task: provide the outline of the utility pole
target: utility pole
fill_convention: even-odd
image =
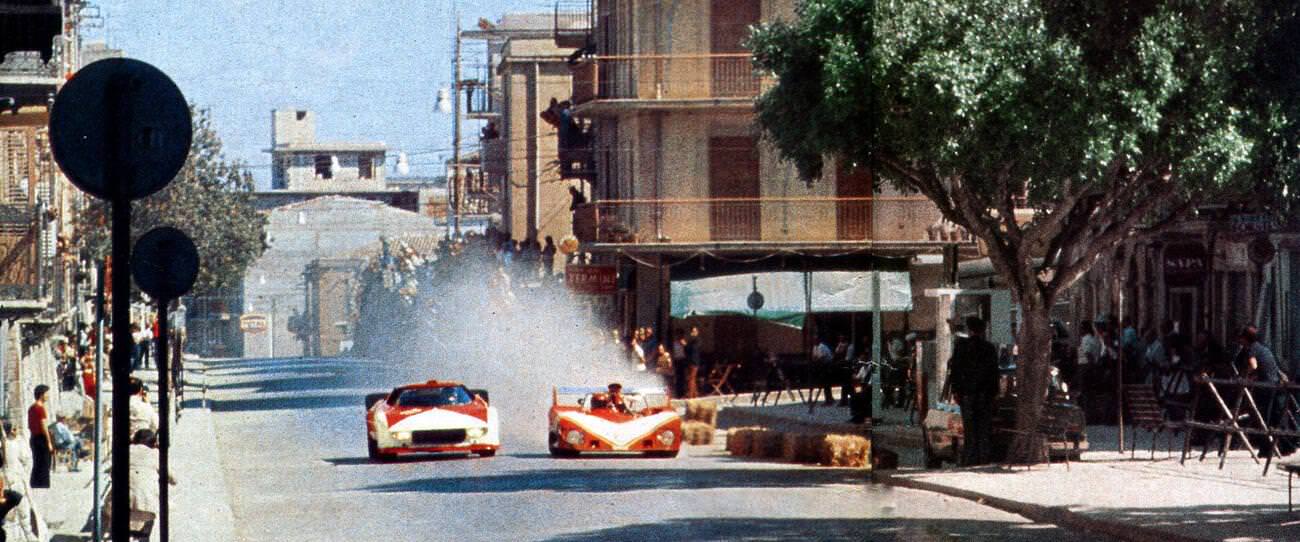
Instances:
[[[453,96],[452,100],[453,108],[453,172],[452,187],[449,197],[452,207],[452,223],[455,237],[460,238],[460,226],[461,172],[460,142],[461,138],[460,119],[461,63],[461,29],[457,9],[456,20],[453,74]]]

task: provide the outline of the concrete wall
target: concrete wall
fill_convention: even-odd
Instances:
[[[344,152],[340,151],[326,152],[273,152],[273,161],[277,170],[276,188],[304,191],[339,192],[350,191],[377,191],[386,189],[385,180],[385,152]],[[333,170],[331,179],[326,179],[317,175],[315,168],[315,158],[319,155],[337,157],[338,167]],[[369,156],[371,163],[371,178],[365,179],[360,178],[359,162],[363,156]],[[282,178],[284,184],[279,184]]]
[[[378,240],[381,236],[418,235],[441,235],[443,230],[428,217],[390,207],[381,203],[336,196],[327,196],[270,210],[267,231],[270,248],[249,267],[244,277],[244,313],[270,314],[272,333],[246,334],[244,338],[244,357],[270,357],[273,349],[276,357],[302,355],[302,345],[288,330],[287,326],[290,315],[305,315],[305,287],[303,274],[308,264],[317,259],[342,256]]]
[[[568,186],[577,186],[575,181],[562,181],[558,174],[558,137],[554,128],[540,119],[539,114],[547,108],[552,98],[561,101],[569,99],[571,91],[571,75],[563,58],[572,51],[558,49],[550,39],[513,39],[503,47],[503,58],[500,70],[504,98],[501,137],[506,143],[507,183],[504,225],[514,239],[554,237],[557,242],[572,231]]]

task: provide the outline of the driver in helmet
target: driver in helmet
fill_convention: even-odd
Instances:
[[[619,383],[612,383],[608,385],[609,407],[621,413],[627,414],[629,411],[622,393],[622,385]]]

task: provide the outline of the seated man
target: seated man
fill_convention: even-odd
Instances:
[[[66,424],[66,416],[59,415],[55,423],[50,426],[49,432],[52,437],[53,443],[56,450],[70,450],[72,454],[72,464],[69,471],[78,471],[78,463],[83,454],[82,442],[75,436]]]
[[[609,407],[621,413],[630,413],[622,393],[622,386],[618,383],[612,383],[608,385]]]

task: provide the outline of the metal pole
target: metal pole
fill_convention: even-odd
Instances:
[[[451,194],[453,228],[455,237],[460,238],[460,226],[459,219],[460,215],[461,183],[460,143],[461,139],[460,116],[461,60],[461,31],[457,11],[456,31],[454,52],[453,95],[453,178]]]
[[[883,373],[881,369],[883,360],[881,356],[883,327],[882,321],[880,288],[881,284],[878,270],[872,269],[872,278],[873,299],[872,346],[873,375],[872,382],[872,418],[882,416],[882,384],[881,380]]]
[[[130,442],[129,427],[130,395],[128,382],[130,374],[132,336],[130,326],[130,201],[125,198],[117,198],[112,203],[112,254],[114,267],[111,288],[113,300],[112,313],[114,347],[109,355],[113,383],[112,398],[112,448],[111,483],[113,487],[112,498],[112,522],[110,531],[114,542],[127,542],[129,538],[130,501],[129,496],[129,448]]]
[[[105,264],[101,261],[97,266],[96,323],[95,384],[94,444],[93,448],[94,456],[94,483],[93,504],[94,542],[103,542],[103,530],[100,496],[102,492],[101,477],[102,473],[103,413],[102,395],[103,391],[103,359],[105,338],[104,334],[105,308]]]
[[[168,358],[168,330],[167,311],[172,299],[163,298],[158,300],[158,311],[159,315],[157,345],[157,356],[156,365],[159,381],[159,401],[160,427],[158,447],[159,447],[159,486],[160,504],[159,523],[161,531],[160,536],[161,542],[169,542],[169,476],[170,412],[170,376]]]

